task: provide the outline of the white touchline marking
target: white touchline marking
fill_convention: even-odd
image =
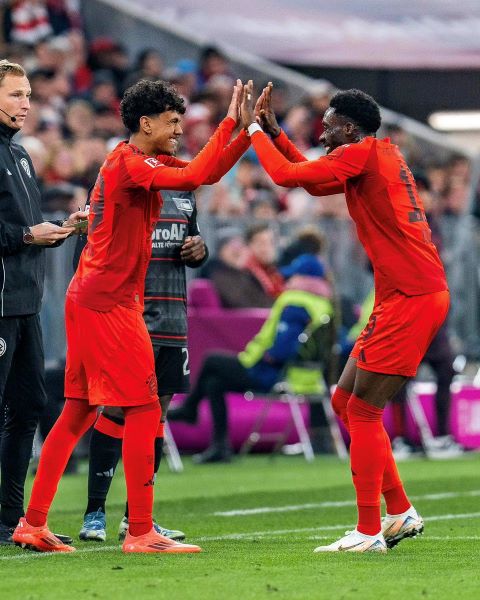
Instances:
[[[310,503],[294,505],[287,505],[275,507],[260,507],[249,509],[241,509],[226,511],[217,511],[211,514],[215,516],[229,517],[284,512],[289,512],[312,509],[325,508],[335,508],[349,506],[356,506],[355,500],[345,500],[343,501],[328,501],[316,503]],[[408,496],[412,501],[422,500],[429,500],[433,501],[463,497],[473,497],[480,496],[480,490],[474,490],[466,492],[449,492],[429,494],[413,496]]]
[[[215,536],[210,536],[192,537],[192,542],[216,541],[229,540],[250,540],[248,539],[275,537],[295,533],[303,533],[352,529],[356,526],[352,524],[342,525],[337,525],[304,528],[277,530],[270,530],[227,534]],[[435,515],[425,518],[425,521],[434,521],[473,518],[480,518],[480,512],[472,513]],[[24,551],[26,553],[9,556],[0,556],[0,560],[25,560],[51,556],[56,553],[39,553]],[[115,550],[121,551],[121,545],[108,546],[81,548],[77,548],[77,552],[72,555],[93,552],[105,552]],[[480,536],[431,536],[427,535],[426,540],[475,540],[480,539]],[[306,539],[328,539],[329,536],[322,536],[310,536]]]

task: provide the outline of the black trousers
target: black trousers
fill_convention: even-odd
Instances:
[[[227,408],[225,400],[225,394],[230,391],[243,392],[254,389],[254,385],[249,376],[247,371],[239,361],[236,355],[216,354],[211,354],[205,360],[195,384],[186,400],[187,405],[196,407],[204,397],[208,398],[212,410],[214,443],[223,444],[227,443]]]
[[[34,437],[39,418],[47,403],[44,372],[44,354],[39,315],[0,318],[0,391],[1,413],[3,424],[0,447],[1,476],[0,499],[0,519],[5,525],[14,526],[24,513],[24,485],[31,455]]]

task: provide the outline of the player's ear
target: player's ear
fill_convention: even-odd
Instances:
[[[151,123],[149,117],[145,116],[141,116],[143,117],[140,117],[140,130],[144,132],[145,134],[150,135],[152,132]]]

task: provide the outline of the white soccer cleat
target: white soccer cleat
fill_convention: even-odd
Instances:
[[[408,510],[401,514],[397,515],[386,515],[382,520],[382,533],[388,548],[393,548],[401,541],[406,538],[415,537],[423,532],[424,528],[424,522],[421,516],[420,516],[412,505]]]
[[[350,532],[346,532],[346,535],[337,541],[329,545],[316,547],[314,551],[315,553],[326,552],[372,552],[387,553],[387,546],[381,531],[379,534],[372,536],[360,533],[356,530]]]

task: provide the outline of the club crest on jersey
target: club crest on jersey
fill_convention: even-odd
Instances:
[[[185,213],[190,216],[193,212],[193,208],[191,200],[187,198],[183,198],[173,197],[172,199],[176,205],[177,209]]]
[[[7,345],[5,339],[1,338],[0,339],[0,357],[4,355],[6,351],[7,347]]]
[[[159,162],[156,158],[150,157],[144,160],[144,162],[150,166],[150,167],[155,168],[161,165],[162,163]]]
[[[22,166],[29,178],[31,178],[31,173],[29,164],[27,160],[28,159],[22,158],[20,161],[21,166]]]

